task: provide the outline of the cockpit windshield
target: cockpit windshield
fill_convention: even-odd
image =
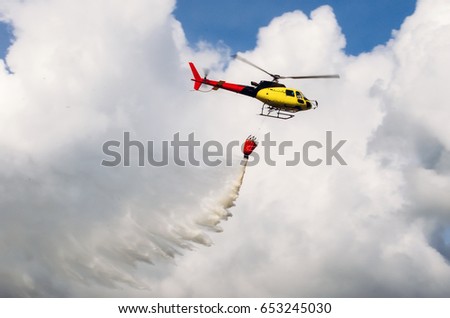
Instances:
[[[295,91],[296,97],[298,101],[300,104],[304,104],[305,103],[304,98],[304,97],[300,91]]]

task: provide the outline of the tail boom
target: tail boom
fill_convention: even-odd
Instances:
[[[213,90],[218,90],[219,88],[253,97],[256,97],[256,91],[254,87],[239,84],[229,83],[225,81],[221,80],[220,81],[210,80],[205,77],[203,79],[200,75],[195,66],[191,61],[189,64],[194,78],[191,80],[194,81],[194,90],[198,90],[202,84],[208,85],[213,87]]]

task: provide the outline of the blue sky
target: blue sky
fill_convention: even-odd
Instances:
[[[376,45],[385,43],[391,36],[391,30],[399,28],[405,18],[413,13],[415,8],[416,0],[375,0],[286,0],[268,1],[250,0],[244,1],[178,0],[175,15],[182,23],[188,40],[193,43],[203,39],[213,43],[224,41],[234,52],[252,49],[255,45],[258,28],[266,25],[275,17],[289,11],[300,10],[308,14],[317,7],[327,4],[332,6],[347,40],[346,53],[354,55],[370,50]]]
[[[221,40],[235,52],[252,49],[255,45],[257,32],[259,28],[266,25],[275,17],[289,11],[300,10],[308,14],[317,7],[327,4],[332,6],[345,35],[347,40],[346,53],[354,55],[370,50],[376,45],[385,43],[390,37],[392,29],[398,29],[405,17],[413,13],[416,0],[401,0],[397,1],[385,0],[370,1],[366,0],[293,0],[262,1],[256,0],[238,1],[234,0],[224,1],[198,0],[178,0],[175,15],[182,23],[188,40],[193,43],[203,39],[215,44]],[[11,40],[11,34],[7,24],[0,23],[0,57],[4,57]]]
[[[11,36],[10,28],[7,24],[3,23],[0,23],[0,58],[3,58],[10,43],[11,39],[12,34]]]

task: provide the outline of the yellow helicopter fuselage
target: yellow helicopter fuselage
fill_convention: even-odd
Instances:
[[[268,87],[259,90],[255,97],[259,100],[266,104],[279,109],[295,111],[307,110],[312,108],[315,101],[311,101],[306,98],[299,90],[292,89],[284,87]]]

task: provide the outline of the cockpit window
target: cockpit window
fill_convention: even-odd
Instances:
[[[296,97],[298,101],[299,104],[305,104],[304,97],[300,91],[295,91]]]
[[[294,91],[292,90],[286,90],[286,96],[290,96],[295,97]]]

